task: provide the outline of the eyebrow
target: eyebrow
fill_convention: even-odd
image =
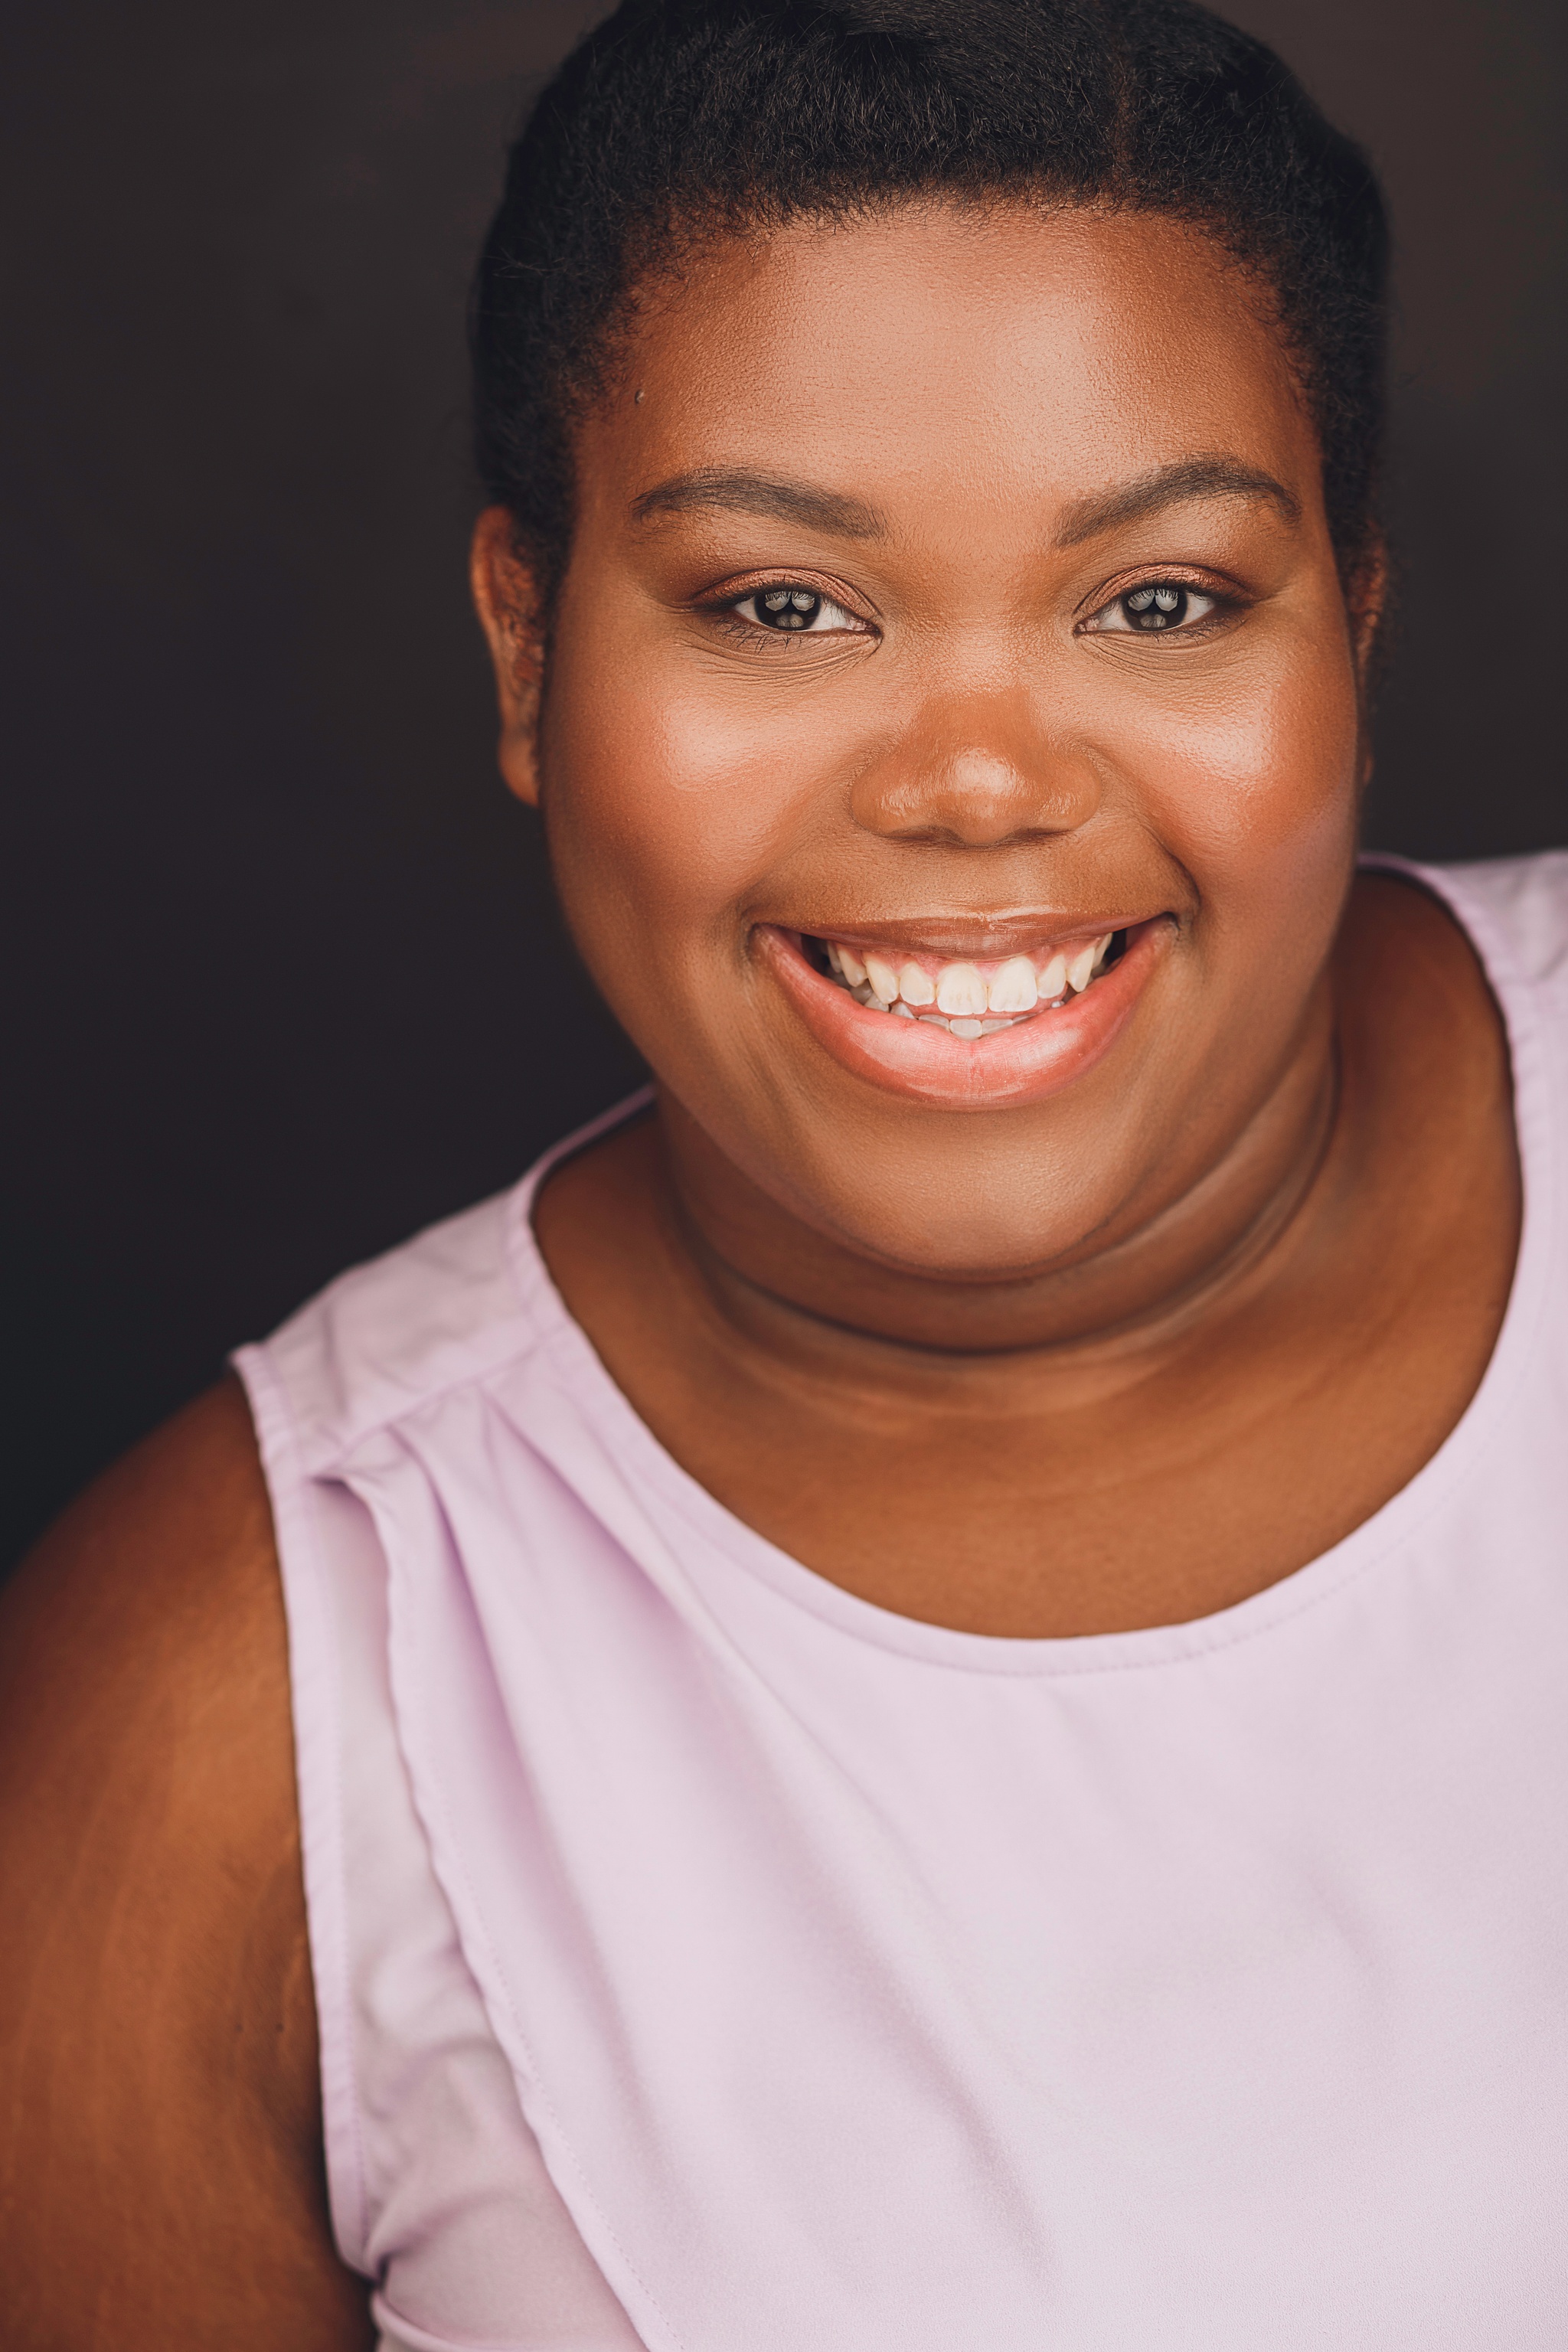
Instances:
[[[800,524],[843,537],[864,539],[884,537],[887,524],[879,510],[863,500],[805,483],[742,469],[710,467],[677,475],[644,492],[632,502],[631,516],[637,524],[699,509],[727,509]]]
[[[1284,520],[1293,525],[1300,517],[1300,501],[1278,480],[1258,469],[1229,457],[1217,456],[1178,460],[1119,488],[1082,499],[1068,507],[1055,538],[1058,548],[1072,547],[1113,529],[1154,514],[1175,503],[1198,499],[1237,498],[1273,504]]]

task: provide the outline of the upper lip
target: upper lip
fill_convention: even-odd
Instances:
[[[1039,909],[984,916],[941,914],[843,923],[812,920],[793,926],[800,937],[815,937],[875,951],[888,949],[954,960],[990,961],[1130,929],[1156,918],[1112,909],[1104,913]]]

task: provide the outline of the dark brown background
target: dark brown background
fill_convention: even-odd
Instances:
[[[466,276],[528,82],[599,12],[569,0],[13,0],[5,85],[4,478],[8,514],[3,631],[5,1271],[2,1554],[9,1554],[79,1482],[339,1267],[510,1179],[541,1146],[626,1088],[636,1066],[561,949],[532,825],[493,778],[485,668],[466,605],[462,317]],[[1405,571],[1401,644],[1383,711],[1373,839],[1439,857],[1524,849],[1565,838],[1558,738],[1563,664],[1563,64],[1557,0],[1246,0],[1237,16],[1280,47],[1334,115],[1372,145],[1391,186],[1402,247],[1394,517]]]

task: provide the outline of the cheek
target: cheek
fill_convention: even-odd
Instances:
[[[843,743],[788,678],[747,680],[740,695],[717,663],[671,664],[668,646],[643,651],[632,632],[616,643],[614,626],[562,633],[563,656],[552,682],[543,740],[546,814],[557,880],[574,934],[605,991],[616,1002],[631,952],[640,971],[656,965],[668,978],[743,953],[747,913],[773,875],[816,825],[842,760]]]
[[[1304,959],[1321,953],[1323,927],[1332,925],[1355,837],[1361,762],[1360,710],[1352,663],[1336,627],[1284,637],[1267,657],[1238,658],[1233,676],[1212,673],[1188,692],[1163,695],[1158,708],[1121,709],[1121,764],[1135,778],[1142,821],[1195,880],[1211,945],[1267,921],[1300,939]],[[1310,920],[1314,905],[1322,908],[1322,924]]]

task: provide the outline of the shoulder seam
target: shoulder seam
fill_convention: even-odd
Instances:
[[[358,1426],[319,1462],[310,1459],[305,1475],[314,1478],[331,1478],[348,1467],[360,1449],[383,1435],[392,1433],[421,1412],[466,1389],[482,1389],[537,1351],[546,1336],[531,1328],[520,1344],[482,1366],[470,1369],[422,1391],[396,1406]]]

